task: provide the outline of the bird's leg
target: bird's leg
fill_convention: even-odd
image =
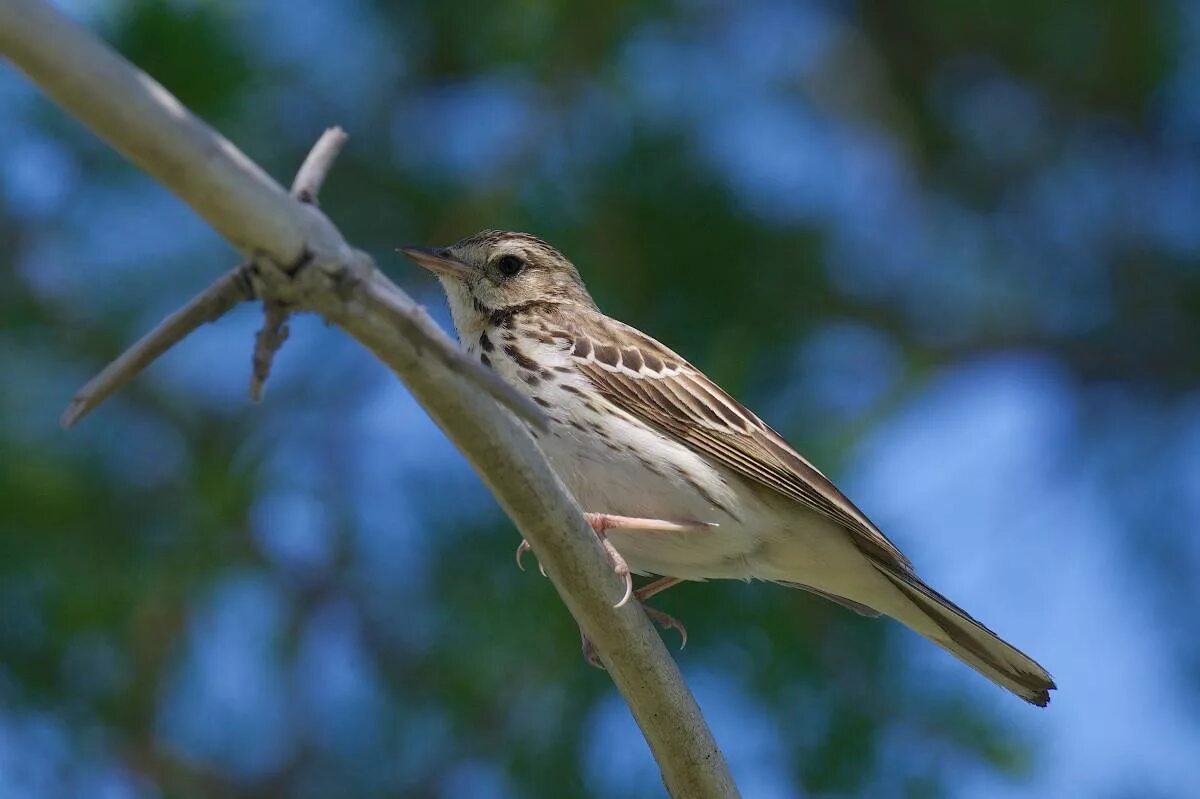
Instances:
[[[707,523],[687,522],[676,522],[664,520],[632,517],[601,513],[586,513],[584,515],[607,553],[617,575],[625,581],[626,590],[622,598],[613,607],[619,608],[626,604],[633,594],[632,574],[625,560],[607,538],[606,531],[610,529],[634,529],[653,532],[684,532],[704,529],[715,526]],[[670,586],[663,586],[660,591]]]
[[[717,527],[715,523],[697,522],[681,522],[598,513],[586,512],[584,516],[600,541],[610,560],[616,573],[625,580],[626,590],[622,598],[614,607],[618,608],[627,603],[633,593],[631,572],[625,560],[607,538],[605,532],[609,529],[634,529],[651,532],[688,532]],[[524,571],[522,560],[524,553],[531,548],[527,540],[522,539],[515,553],[517,567]],[[672,582],[657,588],[644,598],[650,597],[676,583]],[[544,568],[539,561],[539,570],[542,576],[546,576]],[[649,588],[671,578],[665,578],[645,588]]]
[[[672,587],[684,581],[682,578],[668,577],[661,577],[635,591],[635,594],[639,600],[643,602]]]
[[[621,599],[613,607],[620,608],[629,600],[633,592],[632,575],[627,563],[607,537],[606,530],[612,527],[620,526],[615,520],[627,520],[629,517],[618,517],[600,513],[584,513],[585,517],[595,533],[602,546],[607,554],[615,572],[625,582],[625,591]]]

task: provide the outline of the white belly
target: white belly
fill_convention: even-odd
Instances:
[[[717,526],[676,533],[613,529],[607,534],[635,571],[694,579],[750,577],[752,572],[748,561],[757,545],[740,518],[749,509],[739,507],[736,496],[717,470],[689,450],[673,442],[665,442],[646,427],[615,418],[608,424],[608,439],[555,421],[551,433],[542,435],[538,442],[549,461],[584,510],[679,522],[706,522]]]
[[[550,434],[541,434],[538,444],[584,510],[671,521],[716,523],[715,527],[676,533],[613,529],[607,534],[633,571],[691,579],[759,579],[801,583],[843,596],[867,598],[880,576],[857,551],[846,532],[829,519],[801,508],[790,499],[752,488],[735,475],[710,463],[679,443],[664,441],[648,428],[617,419],[609,437],[619,441],[645,441],[646,447],[612,450],[598,435],[588,436],[567,425],[554,423]],[[660,456],[645,463],[647,450]],[[683,476],[672,467],[685,464]]]

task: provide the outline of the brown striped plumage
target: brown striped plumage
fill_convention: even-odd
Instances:
[[[660,519],[679,528],[612,529],[607,535],[617,566],[678,579],[757,578],[803,588],[865,614],[893,616],[1027,701],[1045,706],[1054,683],[1046,671],[923,582],[902,553],[832,482],[765,423],[679,355],[647,335],[599,312],[575,268],[557,249],[529,234],[486,230],[445,249],[406,248],[409,257],[437,273],[449,297],[453,318],[465,347],[546,410],[552,426],[537,442],[584,509],[643,523]]]

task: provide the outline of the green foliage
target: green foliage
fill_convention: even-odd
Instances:
[[[165,86],[186,106],[203,118],[217,119],[236,108],[254,76],[253,67],[244,43],[231,35],[237,5],[211,2],[171,3],[158,0],[135,0],[122,8],[113,24],[112,43],[122,54]]]

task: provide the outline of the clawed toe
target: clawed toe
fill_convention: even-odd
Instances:
[[[664,630],[672,629],[678,631],[681,637],[680,649],[685,648],[688,638],[686,627],[673,616],[644,604],[646,599],[680,582],[679,578],[663,577],[635,592],[633,586],[632,572],[624,558],[607,538],[606,531],[612,528],[633,528],[658,532],[680,532],[713,528],[715,524],[700,522],[677,522],[629,517],[598,513],[584,513],[585,517],[599,540],[616,574],[624,583],[624,593],[614,605],[614,610],[623,607],[635,596],[643,603],[642,607],[653,622]],[[603,669],[603,664],[592,642],[581,630],[581,647],[584,658],[590,665]],[[523,554],[531,549],[528,541],[522,540],[515,553],[516,565],[524,572],[522,560]],[[542,576],[547,574],[539,563]]]
[[[521,571],[525,571],[522,561],[524,553],[532,549],[527,540],[523,539],[516,550],[515,555],[516,565]],[[538,565],[540,574],[544,577],[548,576],[543,566],[539,560]]]
[[[625,584],[625,591],[621,599],[614,605],[614,609],[623,607],[633,595],[633,581],[631,571],[624,559],[608,539],[602,537],[601,542],[617,575],[623,579]]]
[[[615,572],[625,582],[625,590],[620,600],[613,605],[614,609],[623,607],[633,595],[633,583],[631,570],[623,557],[608,539],[605,532],[609,527],[621,526],[621,521],[627,518],[607,514],[585,513],[586,518],[604,549]]]
[[[664,630],[675,629],[681,636],[680,650],[685,649],[688,639],[688,634],[685,626],[676,618],[664,612],[643,603],[642,607],[651,621]],[[605,668],[594,646],[588,637],[581,631],[581,647],[584,659],[589,665],[601,669]]]
[[[664,630],[671,629],[678,631],[681,637],[681,642],[680,649],[685,648],[688,640],[688,636],[686,628],[678,619],[662,611],[643,604],[643,608],[651,620]]]

